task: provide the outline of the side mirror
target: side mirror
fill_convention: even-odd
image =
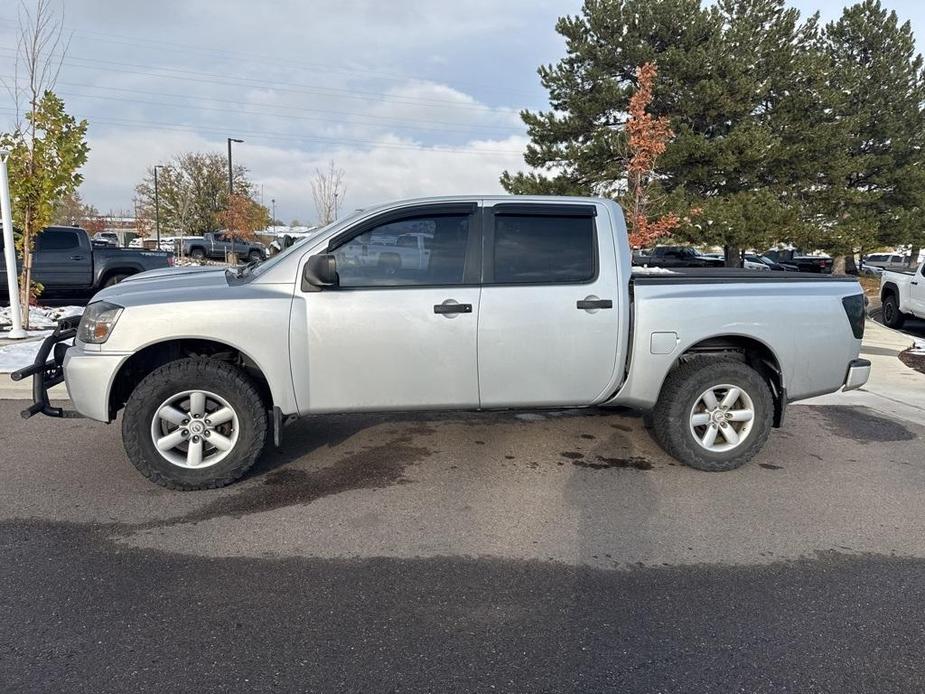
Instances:
[[[310,291],[326,287],[335,287],[339,285],[339,278],[336,269],[336,257],[332,254],[318,254],[310,257],[303,268],[302,289]]]

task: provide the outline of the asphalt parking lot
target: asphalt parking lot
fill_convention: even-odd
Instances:
[[[925,685],[925,636],[921,616],[925,587],[925,428],[860,407],[795,405],[758,459],[730,474],[704,474],[674,464],[650,440],[640,417],[612,411],[438,415],[341,416],[303,420],[287,428],[283,451],[274,451],[240,484],[215,492],[175,493],[153,486],[134,471],[122,453],[118,427],[78,420],[18,419],[21,402],[0,400],[0,680],[3,691],[602,691],[920,691]]]

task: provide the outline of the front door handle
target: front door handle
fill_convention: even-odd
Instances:
[[[912,285],[916,285],[917,287],[918,283],[917,281],[912,281],[911,283]]]
[[[79,255],[69,256],[69,260],[76,261],[86,260],[85,256]]]
[[[434,305],[433,309],[435,314],[447,314],[468,313],[472,313],[472,304],[462,304],[453,302],[455,303],[445,303]]]
[[[606,299],[586,299],[577,301],[577,308],[582,310],[601,309],[612,309],[613,305],[612,300]]]

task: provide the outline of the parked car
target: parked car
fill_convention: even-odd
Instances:
[[[875,268],[902,271],[908,270],[911,260],[908,256],[894,253],[876,253],[864,256],[861,261],[861,268]]]
[[[240,258],[249,261],[257,261],[265,259],[267,255],[266,247],[262,244],[248,241],[234,236],[226,232],[210,232],[204,234],[201,239],[187,237],[182,239],[183,254],[197,260],[208,259],[224,260],[232,252]]]
[[[23,414],[66,414],[48,403],[46,386],[65,379],[73,405],[85,417],[111,423],[120,411],[124,444],[130,461],[150,480],[172,489],[204,489],[230,484],[258,459],[268,436],[279,442],[284,421],[295,415],[402,410],[470,410],[628,406],[651,411],[654,435],[668,453],[698,470],[719,471],[737,468],[757,453],[791,401],[864,385],[871,363],[858,358],[864,326],[864,297],[856,280],[706,268],[666,272],[632,268],[624,217],[617,203],[601,198],[501,197],[424,199],[383,205],[338,220],[317,237],[288,249],[259,265],[146,272],[97,294],[79,322],[65,322],[44,342],[34,365],[13,375],[34,378],[35,402]],[[396,241],[407,233],[422,233],[428,262],[400,269],[349,262],[367,245]],[[74,346],[59,344],[74,335]]]
[[[745,254],[745,263],[763,264],[768,269],[774,271],[798,271],[797,266],[789,264],[776,262],[766,256],[761,256],[754,254]]]
[[[722,258],[709,257],[691,246],[656,246],[649,255],[641,254],[636,257],[636,264],[652,267],[672,268],[679,267],[723,267],[725,263]]]
[[[119,247],[121,244],[118,234],[114,232],[96,232],[93,237],[93,241],[104,243],[111,246]]]
[[[770,271],[771,267],[761,261],[757,256],[745,255],[743,258],[743,268],[745,269],[763,271]]]
[[[925,319],[925,263],[921,263],[915,271],[903,271],[883,270],[881,277],[881,286],[880,293],[882,304],[882,314],[884,323],[890,328],[901,328],[907,318],[911,317]]]
[[[798,250],[792,249],[770,249],[763,254],[774,262],[795,266],[801,272],[807,272],[831,274],[833,270],[833,261],[831,257],[823,255],[803,255]]]
[[[33,280],[44,285],[43,297],[49,298],[72,297],[88,297],[103,288],[111,286],[134,274],[149,270],[168,268],[174,264],[174,255],[159,251],[140,251],[93,244],[87,232],[80,227],[48,227],[36,237],[32,276]],[[7,298],[6,267],[0,262],[0,297]],[[3,246],[3,241],[0,237],[0,250]]]

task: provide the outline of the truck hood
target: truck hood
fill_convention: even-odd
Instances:
[[[186,301],[214,297],[229,288],[224,267],[185,267],[152,270],[136,274],[115,285],[104,289],[96,294],[93,300],[107,300],[126,307],[134,305],[154,304],[178,300]]]
[[[132,275],[122,280],[122,284],[142,280],[148,280],[153,278],[170,277],[176,277],[191,274],[197,274],[205,272],[224,272],[224,268],[217,268],[213,266],[187,266],[185,267],[172,267],[162,268],[146,271]]]

